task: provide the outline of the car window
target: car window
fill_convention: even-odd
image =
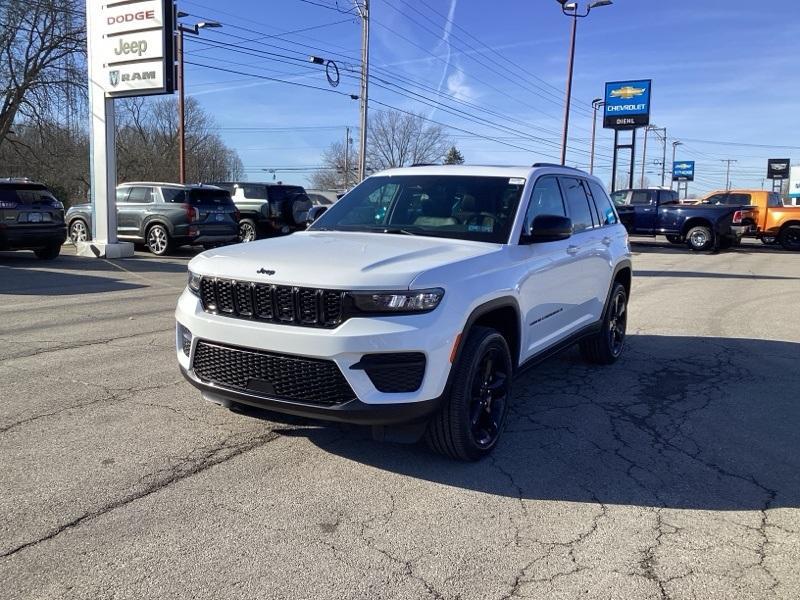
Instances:
[[[565,198],[568,211],[568,215],[572,221],[573,228],[573,232],[576,233],[593,228],[594,222],[590,205],[590,201],[580,180],[569,177],[559,177],[559,181]]]
[[[123,203],[127,202],[127,199],[130,192],[130,188],[126,187],[122,188],[118,188],[116,191],[116,203]]]
[[[311,226],[310,230],[363,231],[440,237],[497,243],[508,243],[508,238],[525,182],[522,178],[450,175],[397,175],[370,177],[334,204]]]
[[[262,184],[238,184],[238,186],[242,191],[246,199],[267,200],[267,192],[266,187]]]
[[[305,189],[300,186],[290,186],[276,185],[267,187],[267,197],[271,203],[278,203],[289,197],[295,196],[299,194],[305,194]]]
[[[631,196],[630,205],[651,205],[651,196],[649,190],[637,190],[632,192]]]
[[[616,191],[611,194],[611,199],[613,203],[617,206],[619,206],[627,204],[628,192],[626,191]]]
[[[127,203],[152,203],[154,194],[153,188],[147,187],[140,187],[136,186],[130,188],[130,193],[127,199]]]
[[[220,208],[232,206],[233,202],[230,193],[225,190],[210,188],[201,189],[195,188],[187,191],[186,195],[188,203],[197,206],[211,206]]]
[[[769,193],[768,198],[767,207],[783,207],[783,202],[780,195],[776,193]]]
[[[588,184],[596,206],[597,210],[600,215],[600,219],[601,225],[609,225],[616,224],[618,220],[616,212],[612,203],[602,186],[593,181],[589,181]]]
[[[659,191],[659,202],[661,205],[678,204],[679,202],[679,198],[677,192],[668,190]]]
[[[732,205],[751,205],[751,195],[742,193],[732,193],[727,195],[726,199],[725,204]]]
[[[181,203],[185,202],[185,190],[180,188],[169,188],[163,187],[161,191],[164,198],[165,202],[172,203]]]
[[[720,193],[719,194],[715,194],[708,197],[702,203],[709,204],[725,204],[725,198],[726,194]]]
[[[525,218],[523,231],[527,233],[530,232],[534,219],[538,216],[543,215],[553,215],[566,216],[566,213],[562,196],[556,176],[545,176],[538,179],[533,190]]]

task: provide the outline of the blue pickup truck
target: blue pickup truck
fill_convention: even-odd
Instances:
[[[615,191],[611,196],[616,206],[620,219],[630,234],[650,236],[665,235],[668,241],[674,244],[684,244],[694,251],[713,250],[738,245],[741,241],[742,236],[750,230],[755,222],[755,215],[753,207],[700,204],[696,205],[681,204],[675,191],[667,189],[647,188]]]

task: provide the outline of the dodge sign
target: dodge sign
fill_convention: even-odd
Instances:
[[[172,0],[90,0],[86,5],[94,8],[88,16],[91,26],[88,31],[93,75],[108,97],[117,97],[172,93],[174,76],[174,6]]]
[[[611,82],[605,84],[605,102],[603,127],[613,129],[633,129],[649,125],[652,80],[637,80],[635,81]]]

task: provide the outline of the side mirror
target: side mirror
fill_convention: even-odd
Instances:
[[[327,211],[328,207],[326,206],[312,206],[307,213],[306,224],[308,226],[310,225],[325,212]]]
[[[564,240],[570,238],[572,234],[572,222],[570,218],[557,215],[539,215],[534,219],[530,233],[522,236],[521,243],[526,244],[540,243]]]

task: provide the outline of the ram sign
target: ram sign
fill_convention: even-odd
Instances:
[[[605,84],[604,128],[618,129],[633,129],[649,125],[650,119],[650,105],[652,80],[638,80],[634,81],[610,82]]]
[[[675,181],[694,181],[695,167],[695,161],[677,161],[673,163],[672,178]]]
[[[93,65],[92,73],[108,97],[116,97],[172,93],[174,76],[174,8],[172,0],[89,0],[87,7],[91,7],[89,35],[90,55]]]
[[[767,179],[776,180],[782,180],[789,177],[790,163],[790,159],[768,159],[768,166]]]

